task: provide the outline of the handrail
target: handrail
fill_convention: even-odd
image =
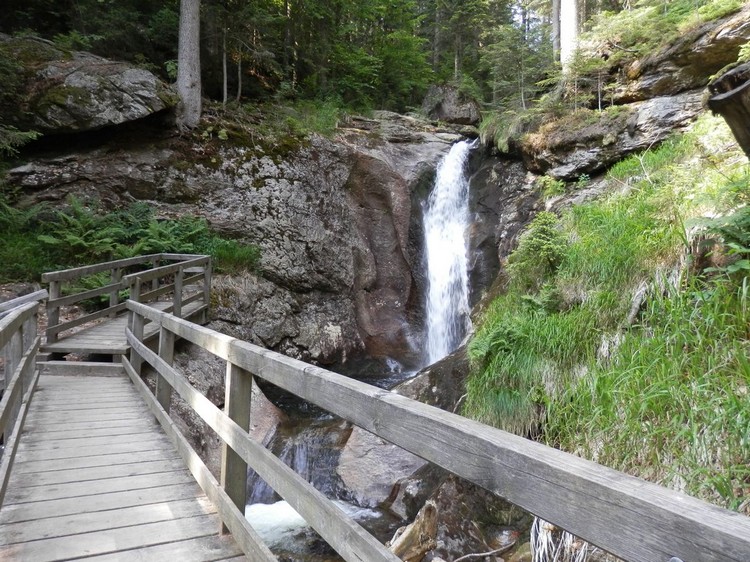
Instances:
[[[239,370],[260,377],[494,493],[519,506],[624,559],[633,562],[666,562],[672,558],[710,562],[746,562],[750,547],[750,518],[520,437],[264,349],[131,301],[126,304],[135,317],[156,323],[165,342],[180,336],[228,362],[228,374]],[[269,470],[261,471],[250,438],[213,411],[208,424],[251,466],[265,478]],[[161,383],[178,383],[171,368],[149,351],[130,333],[129,338],[136,356],[149,362],[158,370],[157,395]],[[270,484],[291,485],[281,473],[271,476]],[[299,505],[300,499],[291,498],[293,507],[312,509],[309,505]]]
[[[151,262],[162,259],[162,254],[151,254],[121,259],[57,271],[43,273],[41,278],[42,282],[47,283],[55,281],[69,281],[78,279],[93,274],[119,268],[124,268]]]
[[[14,458],[30,400],[38,378],[38,371],[36,367],[36,357],[41,339],[37,333],[38,312],[40,301],[46,297],[47,291],[38,291],[32,294],[2,303],[4,309],[9,311],[0,320],[0,348],[5,358],[4,369],[3,394],[0,403],[0,432],[4,437],[5,448],[0,459],[0,504],[2,504]]]
[[[44,289],[6,301],[0,303],[0,316],[4,315],[15,308],[27,303],[42,301],[48,297],[48,292]]]
[[[204,304],[208,305],[210,293],[211,256],[203,255],[159,253],[117,260],[59,271],[43,273],[42,280],[49,283],[49,299],[47,303],[48,324],[46,331],[46,343],[54,343],[59,339],[62,332],[94,320],[107,316],[114,316],[125,309],[123,302],[128,298],[136,298],[141,302],[149,302],[163,295],[172,294],[174,301],[173,308],[176,314],[180,314],[182,304],[197,299],[196,295],[182,295],[185,288],[202,280]],[[60,322],[60,309],[88,299],[109,294],[109,307],[65,322]],[[68,283],[109,270],[111,282],[103,286],[63,296],[63,283]],[[196,267],[204,269],[201,273],[185,277],[185,271]],[[141,284],[151,282],[150,290],[142,291]],[[122,298],[119,293],[124,290],[129,290],[129,297]],[[152,265],[150,269],[142,269],[145,264]],[[140,268],[135,272],[127,272],[133,268]],[[178,262],[165,265],[159,265],[165,262]]]

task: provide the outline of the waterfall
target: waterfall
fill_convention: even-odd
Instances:
[[[426,354],[427,364],[431,364],[455,350],[470,327],[468,291],[467,252],[467,238],[466,233],[469,222],[468,195],[469,186],[465,171],[467,159],[474,144],[464,141],[455,144],[438,166],[435,183],[427,201],[424,213],[425,250],[428,282],[426,310],[426,327],[427,337]]]

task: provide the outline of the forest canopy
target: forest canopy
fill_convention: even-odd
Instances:
[[[450,83],[492,108],[523,109],[559,79],[560,10],[575,11],[576,31],[611,35],[619,46],[618,56],[669,38],[667,28],[677,30],[682,21],[718,17],[743,5],[739,0],[246,0],[202,0],[201,5],[201,61],[204,96],[219,100],[322,99],[357,108],[383,108],[402,111],[419,105],[429,83]],[[89,50],[106,57],[127,60],[146,67],[167,79],[175,79],[180,0],[6,0],[0,19],[0,32],[37,34],[70,49]],[[646,19],[629,16],[646,12]],[[623,12],[626,17],[611,17]]]

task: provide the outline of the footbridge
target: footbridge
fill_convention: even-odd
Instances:
[[[247,468],[251,467],[348,562],[397,561],[398,557],[248,434],[253,376],[261,378],[480,486],[629,562],[750,562],[750,518],[568,454],[253,345],[205,327],[210,303],[211,263],[209,256],[157,254],[44,274],[49,289],[0,304],[0,346],[3,351],[4,388],[0,405],[0,431],[4,440],[0,465],[0,560],[193,561],[232,560],[269,561],[277,559],[244,517]],[[221,410],[193,386],[174,364],[175,341],[182,338],[226,362],[226,396]],[[220,475],[212,474],[169,415],[176,394],[224,441]],[[71,308],[85,305],[96,311],[70,316]],[[155,386],[143,382],[146,372],[155,376]],[[42,306],[46,311],[46,328],[40,321]]]

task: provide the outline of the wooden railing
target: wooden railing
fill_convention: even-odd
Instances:
[[[26,416],[27,408],[37,380],[36,357],[40,343],[40,338],[37,332],[38,313],[40,301],[47,297],[47,291],[44,290],[0,304],[0,346],[4,360],[4,376],[2,398],[0,402],[0,432],[3,436],[4,449],[0,458],[0,504],[2,504],[21,432]]]
[[[123,358],[124,367],[171,438],[176,442],[180,453],[244,551],[253,560],[275,560],[244,518],[246,466],[250,466],[283,498],[347,561],[396,561],[396,557],[297,474],[248,435],[251,382],[255,375],[466,479],[630,562],[669,562],[673,557],[688,562],[747,562],[750,558],[750,518],[715,506],[560,451],[267,350],[131,301],[126,304],[132,315],[127,337],[132,348],[130,360]],[[221,411],[193,387],[172,365],[174,337],[184,338],[227,361],[225,409]],[[169,418],[168,411],[173,388],[224,441],[221,486],[214,478]],[[151,351],[137,336],[146,321],[159,326],[160,339],[158,353]],[[141,361],[149,363],[158,373],[155,397],[139,377]]]
[[[211,256],[161,253],[117,260],[93,265],[42,274],[42,282],[49,283],[49,299],[47,303],[48,325],[46,331],[46,343],[56,342],[65,331],[91,321],[106,317],[112,317],[125,310],[125,300],[129,298],[145,303],[152,302],[161,297],[172,295],[173,302],[172,309],[177,316],[181,315],[182,307],[200,298],[208,306],[211,277]],[[82,315],[66,322],[60,322],[60,307],[75,305],[83,301],[109,294],[109,304],[106,308]],[[109,284],[68,294],[65,288],[88,277],[108,271]],[[188,296],[185,292],[187,287],[201,282],[203,289]],[[127,291],[127,297],[121,297],[121,291]]]

